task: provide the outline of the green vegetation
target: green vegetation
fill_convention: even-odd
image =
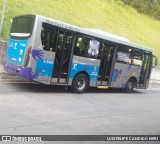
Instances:
[[[158,20],[160,20],[160,0],[122,0],[124,3],[132,6],[138,10],[138,12],[146,14],[151,16]]]
[[[1,38],[2,39],[6,40],[9,32],[10,26],[10,20],[16,15],[28,13],[35,13],[46,16],[68,23],[80,26],[81,27],[86,27],[95,28],[110,32],[127,38],[131,41],[149,47],[154,48],[157,55],[158,56],[160,44],[160,21],[154,19],[145,15],[140,14],[133,8],[129,6],[124,4],[121,0],[89,0],[91,1],[83,0],[34,0],[30,1],[26,0],[7,0],[3,30]],[[3,0],[0,0],[0,9],[3,4]],[[159,58],[160,60],[160,53]]]

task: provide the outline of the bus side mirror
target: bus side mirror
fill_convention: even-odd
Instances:
[[[154,55],[153,54],[152,63],[152,68],[156,67],[158,63],[157,57]]]

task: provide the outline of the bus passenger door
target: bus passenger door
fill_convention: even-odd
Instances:
[[[71,51],[73,42],[74,34],[66,32],[60,30],[57,37],[57,48],[55,56],[55,61],[53,71],[51,83],[55,83],[66,84],[67,82],[68,77],[69,73],[70,61],[71,55]]]
[[[149,80],[151,72],[152,62],[152,57],[151,53],[144,53],[143,56],[143,60],[140,76],[139,87],[142,88],[147,88],[149,85]]]
[[[115,47],[117,47],[111,44],[105,43],[103,43],[102,53],[101,60],[100,68],[98,77],[98,81],[97,85],[102,85],[106,86],[104,85],[108,86],[110,82],[112,69],[113,69],[114,61],[114,55]]]

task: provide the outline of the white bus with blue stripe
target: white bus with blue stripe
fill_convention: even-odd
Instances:
[[[7,54],[4,66],[5,70],[7,71],[44,84],[51,85],[63,85],[72,88],[73,92],[82,93],[86,91],[88,87],[106,88],[110,87],[121,88],[128,92],[132,92],[134,88],[146,88],[148,87],[153,58],[153,50],[137,44],[132,43],[128,39],[118,36],[99,30],[89,28],[85,29],[42,16],[34,14],[27,14],[14,17],[13,20],[8,41],[8,47]]]

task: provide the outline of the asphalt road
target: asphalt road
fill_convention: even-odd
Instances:
[[[93,88],[88,90],[85,94],[75,94],[64,90],[58,87],[41,85],[39,84],[28,84],[4,83],[0,83],[0,135],[14,135],[18,134],[35,135],[160,135],[160,88],[150,88],[146,90],[137,90],[130,94],[123,93],[117,89],[101,90]],[[114,144],[118,144],[121,142],[114,142]],[[83,142],[88,144],[90,142]],[[76,143],[82,143],[81,141]],[[127,144],[131,144],[128,141]],[[59,142],[63,144],[64,142]],[[65,142],[68,143],[72,143],[70,142]],[[94,143],[98,142],[91,142]]]

